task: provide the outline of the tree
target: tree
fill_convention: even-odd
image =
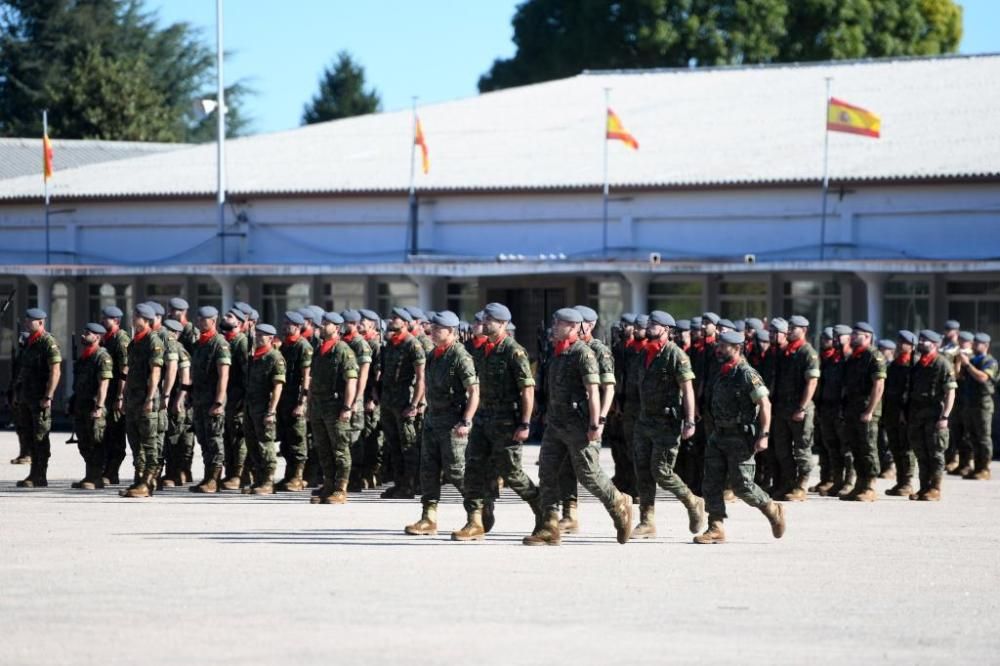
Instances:
[[[41,132],[40,110],[49,109],[51,134],[61,138],[181,141],[214,138],[214,125],[209,133],[193,109],[193,100],[209,95],[214,81],[214,52],[191,25],[181,22],[159,29],[155,14],[143,11],[141,0],[0,0],[0,136],[38,136]],[[234,98],[227,104],[232,121],[226,132],[234,136],[248,123],[240,112],[239,101],[248,91],[242,82],[230,87]]]
[[[380,110],[381,102],[378,92],[373,89],[365,91],[364,69],[353,60],[348,52],[341,50],[332,66],[325,70],[320,80],[320,88],[309,104],[305,105],[302,117],[302,125],[310,124],[376,112]]]
[[[961,38],[961,8],[950,0],[528,0],[519,5],[512,20],[517,51],[511,59],[498,59],[479,81],[480,92],[575,75],[585,69],[675,67],[782,62],[908,55],[934,55],[956,51]]]

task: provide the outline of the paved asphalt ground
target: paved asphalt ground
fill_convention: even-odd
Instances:
[[[764,517],[742,504],[731,505],[727,545],[693,546],[680,503],[663,498],[658,505],[658,540],[618,546],[609,517],[588,494],[581,508],[582,531],[558,548],[525,548],[519,542],[533,525],[529,509],[505,490],[495,530],[484,543],[461,544],[448,541],[448,531],[464,524],[464,512],[452,488],[441,510],[438,537],[406,537],[401,528],[419,517],[419,502],[377,500],[374,493],[352,495],[347,506],[309,505],[306,492],[254,498],[233,493],[201,497],[177,488],[147,500],[121,500],[116,490],[74,491],[68,485],[82,474],[82,462],[63,434],[55,435],[47,489],[16,490],[13,481],[25,477],[28,467],[5,464],[16,452],[15,436],[4,431],[0,437],[0,664],[430,664],[539,664],[752,663],[757,664],[1000,663],[1000,481],[976,482],[948,478],[940,504],[885,498],[869,505],[816,497],[786,507],[789,527],[785,539],[774,541]],[[526,447],[526,470],[535,477],[538,447]]]

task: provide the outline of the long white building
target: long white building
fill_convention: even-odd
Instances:
[[[50,264],[46,264],[41,174],[0,178],[0,293],[17,286],[16,312],[36,303],[52,312],[52,328],[62,341],[110,302],[129,309],[136,301],[181,294],[194,303],[229,304],[236,298],[258,303],[265,320],[275,322],[285,309],[315,302],[329,309],[363,305],[384,311],[397,303],[451,308],[468,317],[486,300],[508,302],[532,354],[535,328],[558,306],[589,301],[608,319],[628,310],[666,309],[679,318],[710,309],[730,318],[798,312],[821,324],[866,318],[885,334],[940,325],[947,317],[1000,336],[1000,55],[733,68],[600,72],[423,107],[419,112],[430,151],[430,173],[414,175],[418,206],[415,242],[409,222],[412,122],[410,112],[382,113],[230,141],[226,143],[227,207],[222,230],[217,210],[215,145],[187,146],[65,168],[57,145],[50,214]],[[821,192],[827,76],[835,96],[881,115],[881,139],[829,134],[830,188],[823,225]],[[611,106],[641,145],[637,152],[618,142],[604,143],[605,89],[610,89]],[[601,194],[606,146],[610,195],[605,223]],[[10,313],[3,321],[1,374],[12,337]]]

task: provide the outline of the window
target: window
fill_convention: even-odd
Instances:
[[[474,282],[448,282],[447,287],[446,308],[457,314],[461,320],[472,322],[476,312],[481,309],[478,284]]]
[[[624,308],[623,295],[623,283],[619,280],[603,280],[588,283],[588,306],[598,312],[599,318],[598,328],[594,335],[601,337],[604,331],[610,331],[611,327],[619,321]]]
[[[150,300],[157,301],[164,305],[173,297],[185,297],[184,283],[147,283],[145,287],[145,296],[146,300]]]
[[[811,280],[799,280],[784,282],[784,316],[800,315],[806,317],[810,323],[811,342],[816,347],[823,328],[841,322],[842,312],[840,283],[834,280],[825,281]]]
[[[742,320],[751,317],[763,318],[768,315],[768,283],[761,281],[739,281],[734,280],[719,282],[719,313],[721,317],[735,321]]]
[[[360,281],[333,281],[323,284],[323,298],[322,307],[327,311],[342,311],[348,309],[356,309],[363,308],[365,304],[365,283]]]
[[[119,283],[88,284],[88,321],[99,322],[103,308],[110,306],[117,306],[127,317],[132,309],[132,289],[130,284]]]
[[[889,281],[885,284],[883,323],[883,334],[888,338],[895,338],[899,330],[908,330],[916,332],[929,327],[930,299],[930,286],[927,280],[914,280],[894,279]]]
[[[670,313],[675,319],[683,319],[699,316],[703,311],[703,285],[702,281],[689,282],[667,281],[655,281],[650,284],[648,301],[649,311],[660,310]]]
[[[1000,281],[984,281],[948,281],[946,290],[948,302],[948,318],[955,319],[960,322],[963,330],[988,333],[994,340],[1000,339]]]
[[[407,280],[383,281],[378,282],[376,305],[380,314],[385,315],[394,307],[416,306],[418,302],[418,292],[416,284]]]
[[[263,283],[261,287],[262,292],[261,305],[261,321],[272,324],[280,329],[283,321],[285,311],[296,310],[309,304],[310,298],[310,288],[308,283],[298,282],[296,283]]]
[[[220,283],[213,281],[199,282],[196,287],[197,294],[195,303],[188,303],[195,311],[202,306],[211,306],[221,311],[222,309],[222,291]]]

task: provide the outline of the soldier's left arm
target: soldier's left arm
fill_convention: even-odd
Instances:
[[[871,421],[884,393],[884,385],[887,374],[886,369],[886,364],[884,358],[880,353],[876,352],[873,359],[871,370],[872,387],[868,399],[868,406],[862,415],[861,420],[866,423]]]
[[[52,340],[47,354],[49,363],[51,370],[47,384],[45,398],[50,402],[52,401],[61,376],[61,355],[58,345]]]
[[[216,393],[214,402],[216,406],[212,409],[214,413],[217,409],[220,414],[222,409],[218,405],[225,405],[228,386],[230,365],[232,361],[230,349],[228,344],[219,344],[217,351],[217,356],[216,360],[218,372],[218,379],[216,389]]]
[[[806,409],[812,401],[821,375],[818,356],[815,351],[810,349],[805,360],[805,367],[804,371],[806,382],[800,401],[799,406],[802,410]]]
[[[982,369],[978,368],[974,365],[964,356],[962,356],[965,370],[967,374],[979,383],[984,384],[988,382],[994,381],[997,375],[997,361],[991,357],[986,357]]]

